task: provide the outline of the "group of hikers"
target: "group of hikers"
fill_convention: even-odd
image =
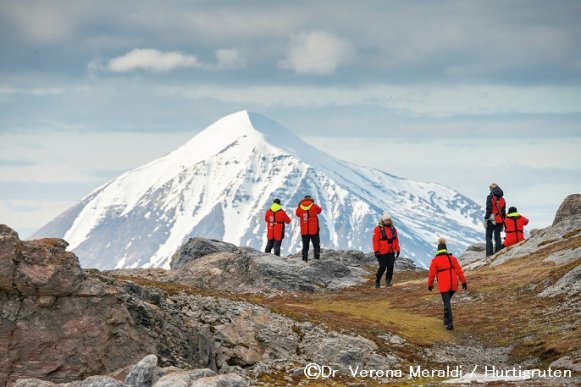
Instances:
[[[493,182],[489,187],[490,192],[486,200],[486,211],[484,221],[484,225],[486,229],[486,253],[487,257],[500,250],[524,240],[524,227],[530,221],[525,217],[519,214],[516,207],[509,207],[507,214],[503,190]],[[448,252],[445,238],[439,238],[437,246],[436,255],[432,259],[428,274],[428,290],[432,291],[436,279],[444,306],[444,324],[450,331],[453,327],[451,300],[460,285],[467,291],[467,281],[457,258]],[[375,288],[380,288],[382,279],[385,273],[385,286],[391,288],[395,261],[399,256],[401,251],[397,231],[392,218],[388,213],[384,213],[374,230],[372,240],[373,250],[379,266],[375,277]],[[313,244],[315,259],[320,259],[320,230],[318,216],[322,211],[311,196],[306,195],[301,201],[295,211],[295,215],[299,218],[302,241],[302,260],[308,262],[309,245]],[[285,225],[290,223],[291,219],[283,209],[279,199],[275,199],[271,207],[266,211],[265,218],[267,225],[267,235],[268,241],[264,252],[271,253],[274,247],[274,254],[280,256],[281,244],[285,234]],[[504,228],[506,235],[505,240],[501,243],[501,233]]]
[[[486,231],[486,257],[490,256],[504,248],[515,244],[525,239],[524,234],[524,226],[528,224],[529,220],[518,213],[517,208],[513,206],[508,208],[508,214],[506,211],[506,203],[502,189],[495,183],[490,184],[490,192],[486,200],[486,210],[484,224]],[[504,228],[506,235],[504,242],[501,242],[501,233]],[[494,251],[493,248],[493,234],[494,236]]]

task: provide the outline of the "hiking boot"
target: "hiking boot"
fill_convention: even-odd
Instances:
[[[453,329],[453,323],[452,310],[448,308],[447,307],[444,311],[444,322],[446,326],[446,329],[451,330]]]
[[[386,287],[392,287],[392,285],[391,280],[386,280]]]
[[[305,262],[308,262],[308,259],[305,257],[304,257],[301,259]]]
[[[376,289],[380,288],[380,281],[376,280],[375,283],[375,287]]]
[[[320,254],[316,254],[314,255],[314,259],[320,260],[318,259],[320,259]]]

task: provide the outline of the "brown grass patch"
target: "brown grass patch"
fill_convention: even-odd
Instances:
[[[576,229],[576,230],[569,232],[563,235],[563,238],[567,239],[577,235],[577,234],[581,233],[581,229]]]

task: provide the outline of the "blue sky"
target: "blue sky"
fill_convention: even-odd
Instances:
[[[533,228],[548,225],[564,196],[581,190],[581,92],[581,2],[575,1],[365,1],[230,2],[226,1],[0,1],[0,220],[27,236],[101,184],[127,170],[164,155],[222,116],[246,108],[274,119],[327,152],[345,160],[377,167],[403,177],[441,183],[455,188],[482,204],[489,183],[494,181],[504,188],[510,202],[531,218]]]

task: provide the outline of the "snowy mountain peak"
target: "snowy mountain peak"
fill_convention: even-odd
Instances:
[[[371,247],[371,234],[379,216],[386,210],[391,214],[398,229],[404,255],[425,266],[429,262],[437,237],[445,237],[456,252],[481,238],[480,220],[483,215],[481,207],[452,189],[437,184],[417,182],[396,177],[380,170],[354,165],[337,159],[306,143],[289,130],[260,114],[241,111],[222,118],[200,132],[184,145],[165,156],[128,172],[102,186],[36,233],[35,237],[65,237],[85,267],[105,268],[168,266],[170,257],[189,237],[200,236],[263,249],[265,231],[264,212],[275,198],[279,198],[290,216],[299,201],[307,194],[312,195],[324,210],[319,219],[322,247],[370,251]],[[288,228],[282,252],[293,253],[298,250],[301,242],[298,221],[294,221]]]
[[[287,153],[292,154],[296,154],[298,149],[312,148],[288,129],[260,114],[243,110],[224,117],[220,119],[199,133],[183,146],[185,152],[195,151],[195,153],[199,152],[201,147],[207,148],[207,152],[202,152],[205,157],[210,153],[214,154],[221,151],[242,141],[255,145],[264,144],[268,144],[274,146]]]

